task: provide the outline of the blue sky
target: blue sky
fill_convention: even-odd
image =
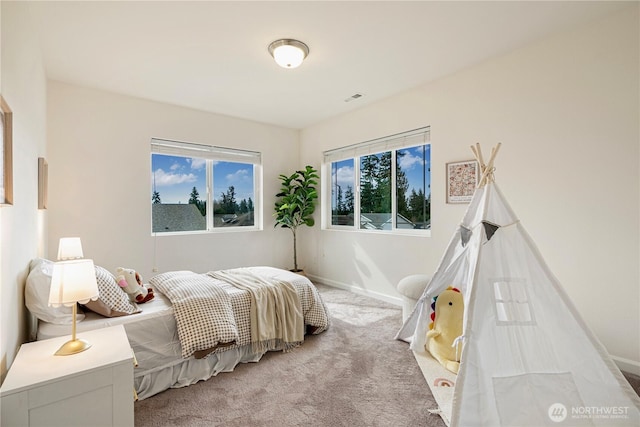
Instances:
[[[400,165],[403,171],[404,171],[409,183],[409,187],[406,194],[410,196],[412,188],[416,190],[416,192],[423,187],[423,169],[422,165],[426,163],[426,189],[423,189],[427,198],[430,194],[431,174],[428,173],[431,167],[430,158],[430,144],[426,144],[424,152],[424,160],[423,157],[423,146],[411,147],[399,150],[407,154],[401,157]]]
[[[240,163],[228,162],[217,162],[214,166],[214,199],[217,200],[221,199],[221,193],[227,193],[229,186],[234,186],[236,194],[236,202],[239,203],[243,199],[252,199],[255,203],[255,197],[253,193],[253,185],[254,181],[253,170],[253,165]]]
[[[201,200],[206,200],[206,161],[202,159],[158,154],[152,154],[152,191],[158,191],[162,203],[187,203],[194,185],[199,192]],[[220,194],[227,191],[232,184],[236,191],[236,201],[239,202],[250,197],[255,201],[253,190],[253,166],[248,164],[229,162],[214,162],[214,199],[220,199]]]

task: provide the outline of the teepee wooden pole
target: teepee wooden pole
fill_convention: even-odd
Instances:
[[[471,149],[475,157],[479,164],[480,168],[480,178],[478,182],[477,188],[481,188],[489,182],[493,181],[494,162],[498,152],[501,146],[501,142],[492,148],[490,158],[489,156],[489,161],[486,165],[482,155],[482,151],[479,143],[476,143],[475,146],[471,145]]]
[[[486,166],[482,165],[482,175],[478,187],[481,187],[485,185],[490,181],[493,181],[492,175],[494,170],[494,166],[493,166],[495,158],[501,146],[501,143],[499,143],[494,147],[492,148],[491,155],[488,162]]]
[[[481,177],[484,174],[485,168],[482,155],[481,148],[479,143],[474,144],[476,145],[471,145],[470,147],[479,166],[479,173]],[[482,185],[482,181],[483,180],[479,179],[476,188],[480,188]]]
[[[480,170],[484,171],[485,164],[484,161],[482,154],[481,147],[479,143],[476,143],[474,154],[476,154],[476,157],[482,169]]]
[[[479,172],[480,178],[476,187],[476,188],[480,188],[484,185],[482,182],[482,177],[484,174],[486,167],[483,158],[480,144],[476,142],[475,146],[471,144],[471,149],[479,166]]]
[[[478,153],[476,147],[477,146],[471,145],[470,147],[474,155],[475,159],[479,162],[479,158]]]

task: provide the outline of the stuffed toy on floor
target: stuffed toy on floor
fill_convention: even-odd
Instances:
[[[116,281],[123,291],[127,293],[131,301],[140,304],[147,302],[153,299],[154,297],[153,289],[143,285],[141,277],[136,270],[118,267],[116,271]]]
[[[464,306],[463,296],[456,288],[449,288],[441,293],[435,300],[435,318],[432,314],[433,324],[433,328],[426,333],[427,341],[425,348],[440,364],[448,370],[457,374],[459,367],[459,354],[457,347],[454,343],[462,334]]]

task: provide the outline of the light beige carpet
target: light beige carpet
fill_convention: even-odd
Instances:
[[[437,406],[408,344],[394,339],[401,324],[401,309],[390,304],[327,286],[317,286],[330,311],[332,323],[329,330],[317,336],[307,336],[303,345],[289,353],[275,352],[266,354],[259,363],[239,365],[233,373],[222,373],[210,379],[185,388],[168,390],[135,404],[135,427],[162,426],[221,426],[230,427],[275,426],[416,427],[445,427],[441,417],[429,413],[429,409]]]

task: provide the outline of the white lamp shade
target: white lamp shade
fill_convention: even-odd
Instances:
[[[303,61],[309,53],[309,49],[307,45],[297,40],[289,39],[282,39],[272,42],[269,46],[269,50],[277,64],[284,68],[295,68],[301,65]]]
[[[76,259],[83,258],[83,254],[81,242],[80,238],[76,237],[69,237],[65,238],[61,238],[59,241],[58,255],[57,260],[63,260]]]
[[[78,302],[83,304],[98,298],[99,294],[96,280],[95,269],[93,261],[89,259],[78,259],[56,262],[54,265],[51,282],[49,301],[49,305],[56,307],[63,305],[68,306],[72,306]]]

